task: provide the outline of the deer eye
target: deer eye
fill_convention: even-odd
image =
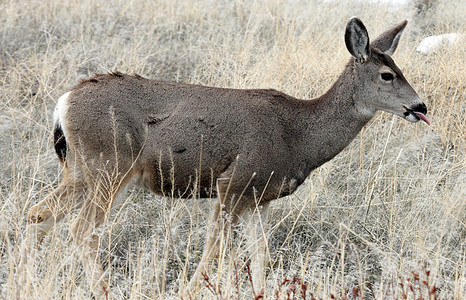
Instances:
[[[381,76],[382,80],[386,81],[390,81],[394,80],[394,75],[392,73],[386,72],[385,73],[381,73]]]

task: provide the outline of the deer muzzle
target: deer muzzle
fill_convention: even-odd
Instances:
[[[421,103],[413,107],[409,108],[408,107],[403,105],[403,107],[405,110],[404,115],[406,120],[412,122],[417,122],[421,120],[425,122],[430,126],[430,122],[426,116],[427,112],[427,108],[425,104]]]

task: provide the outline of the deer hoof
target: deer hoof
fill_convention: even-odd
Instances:
[[[32,207],[31,207],[28,212],[27,221],[29,224],[35,224],[44,222],[47,219],[51,216],[51,214],[50,210],[43,206],[40,206],[36,205]]]

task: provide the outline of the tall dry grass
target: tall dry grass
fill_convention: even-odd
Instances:
[[[60,169],[51,142],[52,114],[56,99],[81,79],[93,74],[117,70],[158,79],[235,88],[274,88],[301,98],[312,98],[324,92],[338,76],[349,57],[343,42],[344,27],[350,16],[357,15],[365,22],[372,37],[405,18],[410,20],[394,59],[428,106],[432,127],[411,123],[384,113],[378,114],[349,147],[333,160],[315,171],[294,195],[275,201],[271,206],[266,297],[285,299],[292,283],[283,280],[297,276],[307,287],[307,299],[354,296],[356,289],[366,298],[388,299],[417,298],[408,285],[425,286],[413,279],[413,272],[428,282],[439,299],[466,298],[466,222],[465,205],[466,193],[465,67],[466,54],[464,42],[428,55],[422,55],[414,51],[421,38],[432,34],[464,31],[465,1],[418,1],[401,8],[388,4],[346,3],[342,1],[171,1],[167,0],[153,1],[73,1],[5,0],[0,3],[0,250],[0,299],[88,299],[92,297],[77,254],[68,237],[68,217],[46,239],[42,248],[23,252],[27,209],[51,191],[60,178]],[[201,255],[209,201],[162,198],[139,190],[131,190],[122,208],[114,211],[102,229],[102,257],[115,299],[147,299],[176,298],[178,290],[192,274]],[[224,296],[243,299],[252,298],[246,265],[249,258],[241,236],[237,234],[219,270],[219,287]],[[199,298],[220,297],[206,290]]]

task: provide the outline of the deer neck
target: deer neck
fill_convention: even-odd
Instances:
[[[301,127],[306,129],[302,140],[310,144],[303,143],[306,148],[302,152],[309,158],[314,158],[306,163],[306,173],[330,160],[343,150],[357,135],[363,127],[373,117],[375,112],[366,108],[361,105],[359,91],[361,87],[358,83],[357,73],[354,70],[354,65],[351,61],[345,68],[342,74],[328,91],[323,95],[315,100],[307,101],[307,108],[304,115],[300,120],[306,124]]]

